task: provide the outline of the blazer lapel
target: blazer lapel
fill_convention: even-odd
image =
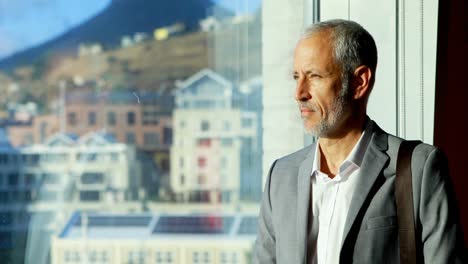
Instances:
[[[312,146],[311,150],[304,160],[301,164],[298,174],[297,189],[297,224],[296,226],[298,242],[298,251],[299,263],[305,263],[306,258],[307,236],[308,209],[311,192],[310,188],[311,184],[310,178],[313,165],[315,149],[316,147],[315,142]]]
[[[373,122],[373,134],[361,166],[360,174],[348,213],[344,229],[342,245],[343,250],[343,243],[346,239],[356,218],[379,175],[387,162],[389,158],[385,152],[388,147],[388,135],[384,132]]]

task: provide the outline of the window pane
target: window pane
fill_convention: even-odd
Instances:
[[[250,254],[255,235],[237,234],[240,221],[248,216],[256,217],[261,190],[261,120],[262,61],[261,0],[203,0],[191,1],[101,0],[45,0],[33,2],[22,0],[12,5],[2,5],[0,39],[12,41],[0,45],[0,86],[5,96],[0,101],[0,120],[5,126],[9,141],[0,151],[0,221],[4,212],[8,221],[2,228],[5,238],[0,233],[0,250],[13,259],[11,263],[48,263],[52,261],[67,263],[180,263],[194,261],[201,263],[219,262],[219,252],[233,252],[231,240],[242,248],[239,256]],[[245,117],[252,119],[251,126],[244,129]],[[206,247],[192,242],[202,240],[213,246]],[[239,215],[232,216],[233,208],[239,208]],[[155,247],[152,242],[159,239],[163,242]],[[248,261],[239,257],[240,264]]]

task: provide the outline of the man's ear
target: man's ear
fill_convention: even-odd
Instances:
[[[366,98],[369,93],[371,88],[370,86],[370,82],[372,77],[372,73],[369,67],[364,65],[361,65],[354,71],[351,82],[353,94],[353,98],[355,99],[359,99]]]

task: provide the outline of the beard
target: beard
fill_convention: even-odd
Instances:
[[[349,97],[350,91],[349,93],[348,85],[344,84],[340,93],[334,100],[329,111],[325,114],[324,118],[321,118],[318,124],[307,127],[306,123],[308,118],[303,116],[304,124],[305,133],[312,134],[317,137],[329,137],[333,135],[338,129],[346,117],[350,108],[351,103]],[[313,102],[300,102],[299,105],[300,107],[304,107],[311,110],[317,112],[321,110],[311,103]]]

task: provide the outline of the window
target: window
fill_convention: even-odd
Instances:
[[[225,131],[229,131],[231,129],[231,125],[229,121],[223,121],[223,130]]]
[[[157,251],[155,255],[155,262],[158,264],[166,264],[175,263],[174,256],[173,252],[167,251]]]
[[[109,261],[108,257],[108,253],[105,251],[101,251],[91,250],[88,255],[88,259],[91,264],[96,263],[96,264],[99,263],[99,264],[106,263]]]
[[[57,192],[53,191],[41,190],[38,195],[38,200],[45,202],[53,201],[57,201],[58,196]]]
[[[232,146],[233,143],[233,139],[231,138],[224,138],[222,139],[221,140],[221,145],[224,147],[228,147]]]
[[[241,126],[244,128],[248,128],[252,127],[253,123],[253,120],[249,118],[243,118],[241,122]]]
[[[102,184],[104,181],[104,175],[101,173],[95,173],[87,172],[89,173],[84,173],[81,177],[81,183],[84,184]]]
[[[110,155],[110,160],[113,161],[119,161],[121,155],[119,153],[115,152],[111,152]]]
[[[132,264],[144,264],[145,262],[146,255],[145,252],[141,251],[131,251],[130,253],[129,251],[127,263]]]
[[[164,127],[163,132],[163,141],[164,139],[163,143],[166,145],[168,145],[172,144],[172,137],[173,133],[172,128]]]
[[[136,143],[135,134],[136,133],[131,132],[127,132],[126,135],[126,143],[129,144],[134,144]]]
[[[70,251],[66,250],[64,254],[64,263],[69,264],[75,264],[82,263],[80,253],[77,251]]]
[[[88,112],[88,125],[92,126],[96,125],[96,112],[92,111],[93,112]]]
[[[127,112],[127,123],[130,127],[131,126],[135,125],[136,121],[136,117],[134,112],[130,111],[131,112]]]
[[[32,185],[36,184],[37,183],[36,179],[37,179],[35,174],[31,173],[27,173],[23,176],[25,177],[24,182],[25,180],[25,185],[29,186]]]
[[[60,183],[60,175],[56,173],[44,173],[43,176],[43,183],[50,184],[56,184]]]
[[[8,154],[0,154],[0,164],[8,164]]]
[[[226,169],[228,166],[228,161],[227,157],[223,156],[221,159],[221,167],[222,169]]]
[[[75,112],[72,112],[68,113],[67,117],[67,121],[68,125],[72,126],[76,126],[77,124],[77,116]]]
[[[3,204],[8,203],[10,201],[9,196],[9,192],[7,191],[0,191],[0,203]]]
[[[221,259],[220,263],[223,264],[235,264],[239,263],[238,260],[238,254],[235,252],[221,252],[221,256],[220,254]]]
[[[116,116],[115,112],[108,112],[107,115],[107,124],[111,126],[115,126],[116,124]]]
[[[206,157],[199,157],[198,160],[198,167],[201,168],[205,168],[207,164],[207,160]]]
[[[208,131],[210,129],[209,122],[204,120],[201,122],[200,130],[201,128],[201,131]]]
[[[18,174],[16,173],[10,173],[8,176],[8,185],[11,187],[15,187],[17,186],[19,181],[18,176]]]
[[[180,185],[184,185],[185,183],[185,177],[182,173],[182,175],[180,175]]]
[[[84,202],[100,201],[100,195],[99,191],[80,191],[80,200]]]
[[[199,139],[198,142],[198,146],[201,147],[210,147],[211,143],[211,139],[207,138],[201,138],[203,139]]]
[[[12,224],[13,222],[13,217],[11,212],[0,212],[0,226],[7,226]]]
[[[202,174],[199,174],[198,177],[198,184],[203,185],[201,184],[205,184],[207,179],[206,180],[206,175]]]
[[[41,144],[43,141],[44,143],[44,141],[46,137],[46,132],[48,127],[48,123],[46,122],[41,122],[40,125],[40,131],[39,135]]]
[[[144,133],[144,143],[145,145],[154,146],[159,144],[159,136],[158,134],[154,132],[149,132],[151,133]]]
[[[34,223],[21,229],[34,252],[28,255],[20,245],[13,245],[16,255],[31,258],[57,252],[55,261],[62,263],[192,263],[193,245],[177,241],[174,249],[171,244],[154,247],[142,240],[140,232],[126,232],[142,228],[124,226],[118,221],[103,226],[103,219],[92,215],[131,218],[141,215],[141,208],[157,222],[158,212],[151,212],[154,205],[163,204],[168,215],[193,213],[191,202],[203,203],[195,207],[206,208],[221,201],[221,194],[228,189],[232,194],[232,204],[240,201],[241,177],[262,180],[262,175],[243,171],[240,137],[250,136],[250,131],[239,131],[241,118],[255,111],[243,108],[245,98],[250,96],[238,88],[252,78],[261,77],[261,0],[242,0],[228,1],[227,7],[218,0],[185,1],[182,5],[176,1],[90,1],[86,8],[66,8],[53,1],[47,1],[49,15],[39,18],[42,8],[38,5],[24,5],[24,16],[34,16],[39,33],[52,24],[62,30],[53,35],[42,34],[41,42],[49,42],[55,45],[41,45],[35,50],[40,59],[38,64],[31,58],[0,74],[0,86],[12,92],[3,106],[31,102],[37,105],[29,115],[34,117],[9,135],[15,149],[2,151],[11,157],[0,156],[1,173],[0,211],[10,208],[14,197],[21,197],[23,204],[14,204],[15,209],[35,215],[46,209],[55,214],[49,218],[33,217]],[[123,230],[131,245],[120,239],[114,239],[119,252],[104,251],[102,246],[66,247],[51,243],[51,234],[60,234],[66,240],[74,239],[77,245],[86,244],[83,236],[75,236],[84,226],[84,219],[88,219],[89,231],[104,241],[112,240],[114,233]],[[12,26],[8,32],[15,31],[23,47],[12,47],[11,54],[29,49],[28,43],[39,43],[31,40],[31,29],[21,33],[20,27]],[[199,244],[198,263],[219,263],[218,250],[209,251]],[[214,240],[222,244],[224,236],[209,232],[204,238],[209,244]],[[178,222],[176,228],[186,236],[192,234],[191,225]],[[232,136],[235,148],[223,148],[220,139]],[[91,34],[85,39],[71,32],[76,26]],[[11,154],[17,152],[24,161],[12,166]],[[222,171],[220,159],[223,155],[229,158],[228,168]],[[138,18],[125,11],[147,18],[144,27],[138,26]],[[219,214],[229,214],[230,205],[221,205]],[[231,186],[220,184],[221,174],[229,178]],[[27,146],[34,143],[52,143],[53,138],[60,144]],[[6,6],[3,15],[13,16],[15,12]],[[210,223],[209,212],[203,210],[199,213]],[[103,23],[105,17],[113,17],[116,23]],[[168,40],[160,41],[160,32],[161,27]],[[170,233],[168,239],[177,240],[182,237]],[[58,17],[64,18],[51,23],[44,20]],[[0,62],[5,56],[5,50],[0,50]],[[259,157],[251,162],[263,165]],[[200,26],[204,20],[213,26]],[[10,23],[6,16],[1,23]],[[186,95],[179,98],[179,91]],[[7,114],[9,109],[0,109]],[[164,18],[153,14],[164,14]]]

